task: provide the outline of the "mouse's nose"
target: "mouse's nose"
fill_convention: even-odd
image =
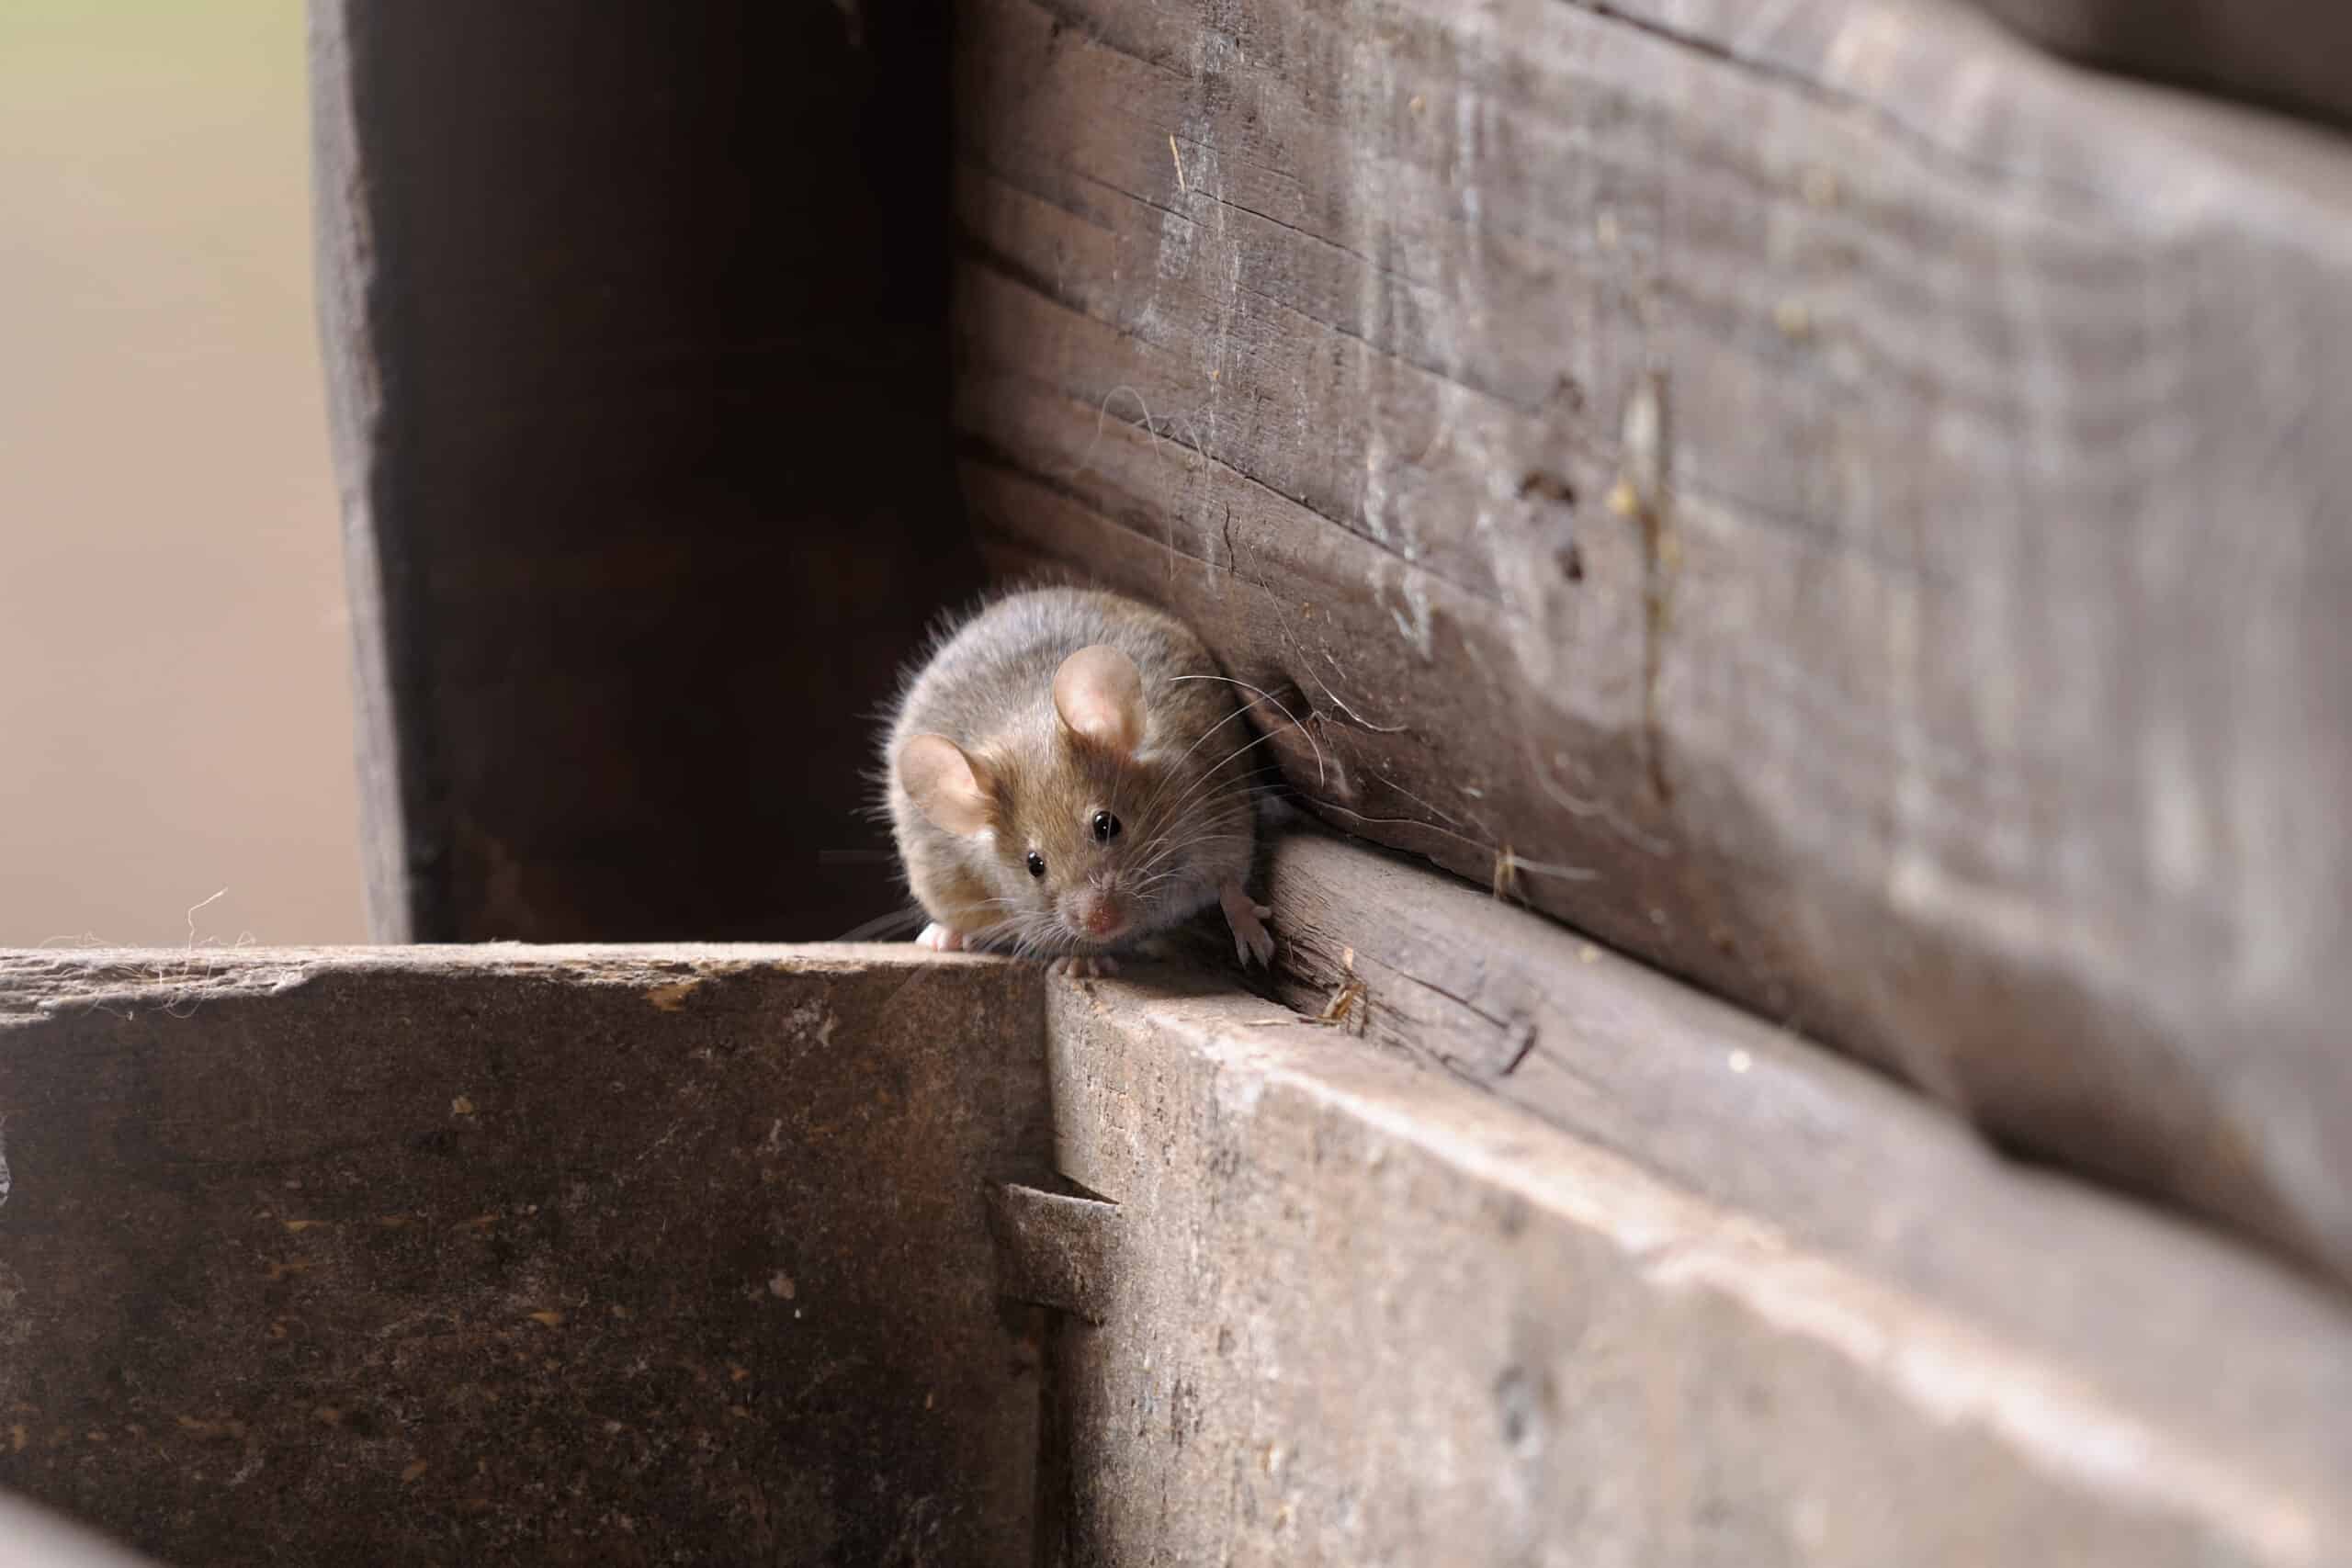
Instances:
[[[1115,898],[1106,894],[1095,893],[1081,897],[1077,906],[1077,926],[1087,935],[1101,941],[1116,936],[1126,925],[1125,912]]]

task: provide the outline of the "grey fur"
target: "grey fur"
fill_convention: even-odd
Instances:
[[[1255,846],[1249,754],[1257,739],[1230,684],[1197,637],[1181,623],[1154,608],[1107,592],[1052,587],[1015,593],[989,604],[941,639],[910,681],[888,729],[884,761],[887,808],[911,892],[934,921],[992,947],[1037,954],[1091,954],[1130,945],[1190,917],[1248,875]],[[1112,758],[1070,733],[1059,721],[1051,693],[1056,671],[1071,654],[1097,643],[1121,649],[1141,674],[1148,728],[1133,759]],[[966,840],[933,824],[907,793],[895,761],[912,735],[941,734],[983,762],[1000,783],[991,837]],[[1088,941],[1056,912],[1076,888],[1109,885],[1128,897],[1136,925],[1108,944]],[[1087,826],[1098,808],[1114,812],[1124,830],[1107,845],[1093,840]],[[1031,848],[1046,855],[1048,874],[1035,878],[1024,864]]]

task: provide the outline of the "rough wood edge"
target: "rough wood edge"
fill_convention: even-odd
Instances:
[[[1188,1261],[1165,1250],[1174,1234],[1247,1249],[1251,1230],[1280,1228],[1284,1247],[1329,1247],[1334,1270],[1411,1250],[1385,1234],[1460,1228],[1463,1212],[1503,1214],[1501,1233],[1458,1238],[1542,1279],[1556,1249],[1598,1247],[1668,1314],[1696,1292],[1729,1313],[1702,1332],[1758,1357],[1787,1342],[1846,1364],[1869,1388],[1891,1450],[1940,1443],[1956,1427],[1990,1441],[2033,1481],[2023,1492],[1991,1489],[2024,1512],[1984,1518],[1983,1540],[2018,1542],[2058,1521],[2110,1542],[2153,1527],[2159,1540],[2208,1541],[2224,1561],[2327,1562],[2352,1527],[2339,1479],[2352,1464],[2352,1325],[2265,1265],[2179,1233],[2105,1285],[2037,1302],[2029,1323],[1987,1313],[1913,1276],[1899,1257],[1909,1240],[1842,1252],[1783,1226],[1770,1204],[1713,1199],[1646,1166],[1640,1151],[1558,1132],[1466,1085],[1444,1082],[1329,1031],[1267,1022],[1263,1002],[1143,979],[1057,985],[1048,1008],[1062,1168],[1119,1198],[1131,1250],[1108,1298],[1105,1335],[1145,1318],[1110,1369],[1120,1382],[1212,1409],[1250,1408],[1255,1440],[1305,1456],[1340,1446],[1332,1433],[1287,1428],[1236,1380],[1225,1334],[1206,1323],[1161,1321],[1165,1309],[1189,1302],[1187,1268],[1220,1270],[1223,1292],[1265,1269],[1236,1255]],[[1385,1352],[1364,1331],[1419,1298],[1474,1337],[1496,1303],[1446,1298],[1447,1275],[1402,1258],[1376,1288],[1381,1311],[1285,1332],[1286,1356],[1313,1341],[1313,1362],[1281,1366],[1295,1404],[1327,1399],[1366,1420],[1359,1386]],[[1993,1238],[2012,1276],[2064,1274],[2078,1262],[2070,1247],[2144,1224],[2143,1217],[2109,1206],[2074,1223]],[[1914,1506],[1951,1521],[1951,1497],[1982,1478],[1888,1472],[1839,1477],[1904,1519]],[[1443,1214],[1383,1208],[1400,1163],[1425,1162],[1455,1194]],[[2177,1292],[2244,1310],[2197,1323],[2153,1322],[2129,1307]],[[1676,1431],[1691,1449],[1770,1438],[1777,1411],[1757,1418],[1725,1410],[1721,1429]],[[1300,1281],[1297,1257],[1265,1291],[1215,1309],[1261,1327]],[[2031,1200],[2040,1183],[1983,1157],[1969,1175],[1969,1190]],[[1409,1426],[1415,1446],[1477,1453],[1477,1433]],[[1417,1371],[1391,1413],[1430,1419],[1428,1372]],[[1842,1201],[1869,1202],[1878,1170],[1837,1173]],[[1585,1308],[1565,1296],[1542,1310],[1573,1341]],[[1803,1158],[1803,1138],[1765,1128],[1756,1137]],[[2244,1367],[2275,1355],[2277,1377],[2249,1389]],[[1929,1217],[1940,1227],[1970,1224],[1971,1213],[1950,1204]],[[1152,1422],[1112,1424],[1148,1451]],[[1602,1361],[1644,1352],[1613,1340]],[[1630,1438],[1623,1463],[1645,1463]]]
[[[350,632],[363,878],[369,934],[378,942],[407,942],[418,929],[407,864],[408,804],[395,712],[394,645],[401,613],[385,599],[395,580],[382,559],[383,541],[377,525],[379,473],[376,457],[385,406],[376,321],[379,257],[369,188],[363,171],[356,31],[365,25],[356,0],[308,0],[309,70],[311,107],[313,243],[319,334],[340,507]]]
[[[0,948],[0,1026],[52,1014],[130,1005],[191,1010],[213,998],[284,991],[329,976],[370,972],[527,975],[614,985],[678,986],[677,993],[655,999],[655,1006],[681,1004],[699,980],[765,967],[812,970],[985,964],[995,961],[965,954],[930,954],[907,943],[739,943],[537,944],[492,943],[220,948]]]
[[[2077,1284],[2112,1269],[2116,1292],[2132,1270],[2160,1272],[2175,1258],[2204,1258],[2216,1277],[2259,1281],[2254,1294],[2295,1303],[2300,1322],[2352,1324],[2345,1303],[2318,1282],[2202,1224],[2006,1156],[1950,1111],[1895,1081],[1641,963],[1562,929],[1514,902],[1389,852],[1301,828],[1273,840],[1262,874],[1280,940],[1272,993],[1315,1023],[1497,1097],[1573,1135],[1621,1152],[1687,1190],[1761,1213],[1810,1247],[1854,1258],[1880,1256],[1919,1288],[1947,1292],[1974,1313],[2040,1333],[2064,1323],[2055,1306]],[[2060,1266],[2021,1275],[1996,1257],[2001,1235],[1939,1235],[1934,1201],[1908,1213],[1874,1208],[1871,1194],[1888,1184],[1903,1195],[1998,1193],[1998,1209],[1980,1215],[2018,1235],[2079,1237]],[[2227,1294],[2211,1303],[2177,1295],[2142,1307],[2153,1332],[2191,1337],[2201,1315],[2227,1320]],[[1804,1148],[1804,1157],[1775,1161],[1775,1139]]]

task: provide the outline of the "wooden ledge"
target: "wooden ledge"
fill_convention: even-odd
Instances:
[[[2334,1562],[2352,1529],[2352,1325],[2324,1293],[2196,1230],[2004,1164],[1944,1119],[1863,1074],[1689,998],[1677,1033],[1638,1034],[1675,1016],[1638,973],[1608,959],[1545,1013],[1542,1050],[1587,1097],[1581,1115],[1539,1117],[1458,1077],[1421,1070],[1334,1027],[1273,1021],[1264,1001],[1142,978],[1056,985],[1048,1017],[1059,1168],[1117,1201],[1122,1267],[1096,1298],[1101,1328],[1058,1341],[1072,1562],[1519,1562],[1557,1551],[1579,1560],[1842,1563]],[[1359,952],[1376,1012],[1385,982]]]
[[[1340,846],[1295,840],[1273,861],[1295,1011],[1204,969],[1144,968],[1120,981],[1057,981],[1034,967],[890,947],[288,951],[221,955],[188,978],[189,953],[0,954],[0,1102],[10,1195],[0,1208],[0,1485],[73,1510],[182,1568],[343,1545],[395,1557],[427,1540],[554,1561],[566,1541],[628,1562],[650,1530],[715,1563],[794,1560],[827,1538],[886,1552],[910,1529],[957,1562],[1026,1563],[1038,1539],[1068,1562],[1518,1561],[1547,1551],[1644,1562],[2325,1563],[2352,1538],[2352,1324],[2335,1297],[2191,1226],[2007,1163],[1914,1095],[1656,976],[1437,877]]]
[[[989,1190],[1048,1177],[1038,976],[1005,965],[887,948],[493,948],[0,953],[0,1485],[94,1521],[174,1568],[264,1562],[883,1562],[918,1543],[925,1560],[1027,1568],[1035,1494],[1040,1312],[1002,1306],[986,1222]]]

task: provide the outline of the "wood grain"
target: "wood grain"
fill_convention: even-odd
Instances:
[[[1770,1218],[1779,1233],[2020,1334],[2070,1318],[2082,1303],[2109,1295],[2134,1269],[2163,1269],[2166,1254],[2211,1247],[2172,1221],[2122,1220],[2117,1203],[2077,1182],[2034,1175],[2007,1163],[1959,1122],[1884,1077],[1512,905],[1398,857],[1311,830],[1281,838],[1270,855],[1266,888],[1283,934],[1274,990],[1282,1000],[1335,1032],[1483,1089],[1591,1145],[1614,1151],[1706,1201]],[[2189,1339],[2239,1310],[2190,1292],[2134,1309],[2150,1330]],[[2014,1262],[2017,1250],[2045,1247],[2064,1261],[2030,1286]],[[2088,1355],[2079,1341],[2060,1359]]]
[[[2165,1218],[2008,1167],[1922,1102],[1812,1048],[1778,1049],[1743,1075],[1724,1058],[1753,1021],[1657,1008],[1623,964],[1594,969],[1552,1015],[1598,1027],[1545,1043],[1565,1065],[1607,1057],[1612,999],[1645,1015],[1628,1044],[1666,1056],[1649,1070],[1702,1101],[1749,1103],[1702,1157],[1710,1191],[1662,1175],[1645,1157],[1669,1124],[1629,1120],[1630,1145],[1546,1126],[1487,1093],[1417,1071],[1336,1031],[1273,1021],[1270,1004],[1151,975],[1048,988],[1046,1020],[1060,1168],[1115,1202],[1120,1240],[1093,1329],[1069,1325],[1051,1348],[1057,1442],[1068,1453],[1065,1562],[1642,1564],[2328,1563],[2343,1561],[2352,1327],[2332,1295]]]
[[[1036,1315],[1000,1303],[984,1194],[1045,1176],[1048,1149],[1036,972],[892,948],[479,948],[0,953],[0,1167],[12,1176],[0,1213],[0,1488],[73,1513],[174,1567],[314,1563],[1030,1562],[1038,1404]]]
[[[1156,6],[1131,0],[969,0],[958,9],[959,424],[966,494],[1000,570],[1069,569],[1170,605],[1282,708],[1264,752],[1330,825],[1419,854],[1893,1071],[2035,1154],[2185,1203],[2352,1278],[2352,850],[2340,826],[2352,789],[2352,537],[2337,525],[2352,498],[2352,158],[2330,138],[2064,69],[1959,6],[1815,0],[1775,7],[1360,0]]]

